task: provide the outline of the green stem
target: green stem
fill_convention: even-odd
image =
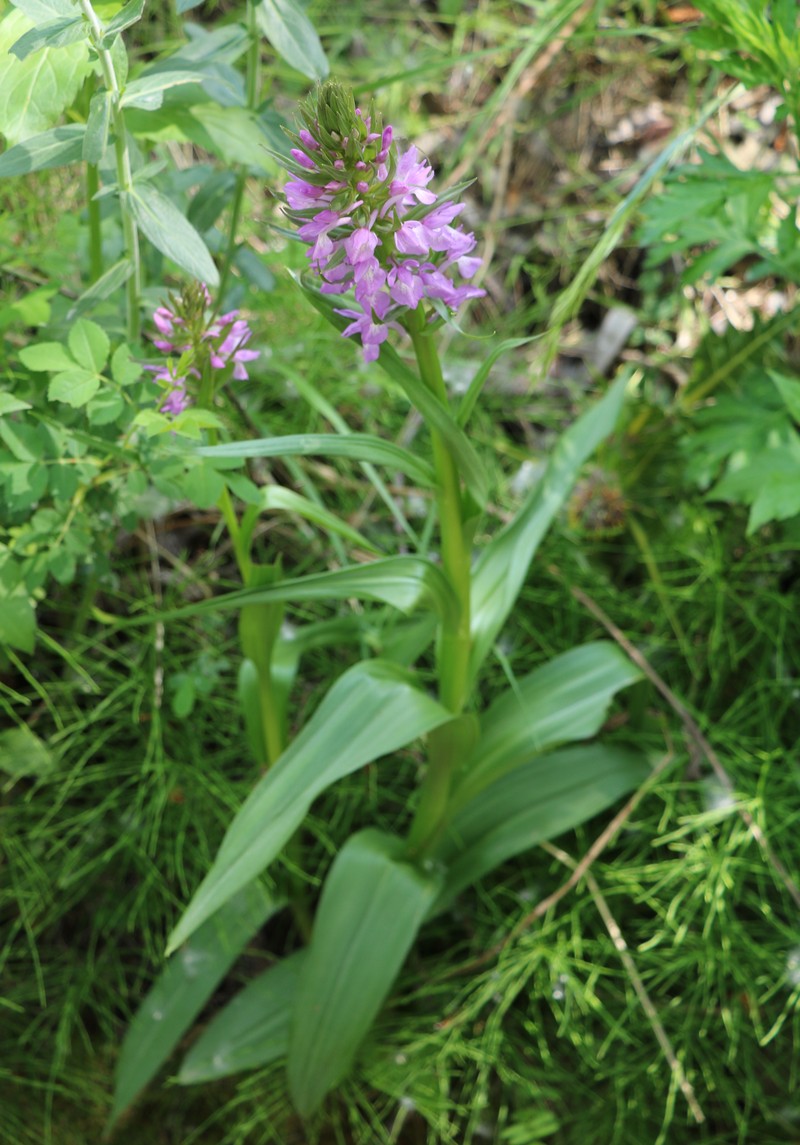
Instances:
[[[130,341],[138,341],[140,322],[139,308],[142,288],[142,275],[137,226],[127,203],[127,198],[133,190],[133,178],[124,112],[121,106],[121,93],[110,51],[103,47],[103,27],[89,0],[80,0],[81,9],[89,25],[89,38],[98,56],[106,88],[111,96],[111,115],[115,140],[115,149],[118,187],[125,249],[133,270],[127,282],[127,333]]]
[[[456,595],[460,607],[456,623],[443,622],[439,650],[439,688],[441,702],[456,715],[462,711],[467,698],[469,685],[471,561],[462,515],[462,499],[457,464],[441,434],[435,428],[430,427],[437,480],[437,497],[443,569]],[[407,328],[411,336],[422,380],[443,405],[447,405],[447,395],[435,343],[427,331],[424,311],[421,306],[407,318]]]
[[[91,283],[95,282],[101,277],[103,270],[101,220],[100,204],[94,197],[99,189],[99,175],[97,166],[93,164],[86,164],[86,180],[87,210],[89,230],[89,274]]]
[[[261,85],[261,49],[254,0],[247,0],[246,20],[249,36],[249,43],[246,60],[246,107],[251,111],[256,111],[259,102]],[[217,311],[221,308],[236,249],[236,240],[247,178],[247,168],[242,166],[238,170],[231,209],[226,248],[220,271],[220,281],[217,293]]]
[[[408,840],[408,853],[416,858],[439,837],[445,821],[453,774],[474,737],[474,718],[462,714],[469,692],[471,562],[469,540],[464,525],[460,478],[456,461],[438,430],[430,426],[437,483],[437,502],[443,570],[458,600],[459,608],[455,621],[443,620],[440,628],[438,651],[439,696],[443,705],[453,712],[454,720],[433,732],[428,738],[428,766]],[[435,344],[428,330],[424,310],[422,306],[408,316],[406,323],[414,347],[421,379],[443,406],[447,406],[447,393]]]

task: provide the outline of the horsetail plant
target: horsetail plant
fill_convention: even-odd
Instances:
[[[329,868],[309,933],[292,953],[254,980],[214,1017],[188,1051],[177,1077],[182,1084],[205,1082],[286,1056],[290,1091],[299,1113],[309,1116],[347,1075],[425,920],[449,910],[456,896],[505,860],[594,816],[646,778],[649,765],[635,750],[595,742],[614,694],[640,677],[615,645],[599,641],[571,649],[527,675],[487,707],[480,706],[481,672],[514,608],[540,541],[589,455],[614,429],[624,398],[624,377],[570,427],[553,450],[543,475],[511,521],[473,554],[487,496],[487,480],[465,428],[489,366],[479,369],[461,406],[455,409],[443,379],[437,336],[450,311],[483,293],[469,281],[479,268],[475,238],[456,223],[464,209],[455,196],[436,196],[431,167],[413,145],[401,151],[375,107],[359,108],[347,88],[327,81],[302,108],[284,193],[287,213],[308,249],[309,268],[299,283],[306,298],[347,338],[358,338],[366,367],[380,366],[402,389],[429,427],[430,444],[413,452],[367,434],[315,435],[202,445],[200,456],[221,461],[313,452],[393,465],[434,490],[440,559],[421,551],[286,579],[276,563],[262,580],[245,576],[245,589],[163,615],[162,619],[218,608],[239,609],[244,659],[241,694],[251,744],[267,743],[258,758],[270,765],[233,819],[215,859],[169,939],[169,963],[131,1025],[119,1062],[113,1119],[117,1119],[173,1048],[250,937],[294,895],[292,886],[269,892],[261,878],[293,841],[318,793],[367,764],[422,739],[426,757],[423,778],[403,831],[364,829],[347,839]],[[343,671],[296,736],[286,743],[290,689],[303,651],[318,639],[385,630],[378,655]],[[282,632],[279,618],[287,604],[352,598],[367,602],[364,614]],[[437,694],[424,687],[412,666],[433,646]],[[241,559],[247,560],[254,511],[232,524]],[[171,316],[159,319],[170,344],[182,342]],[[416,368],[407,365],[393,344],[410,344]],[[428,621],[396,620],[418,610]],[[270,886],[281,885],[278,864]]]

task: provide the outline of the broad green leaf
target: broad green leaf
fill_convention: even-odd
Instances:
[[[23,175],[35,171],[66,165],[81,159],[86,129],[83,124],[72,124],[51,129],[15,145],[0,155],[0,177]]]
[[[46,743],[26,725],[0,732],[0,770],[15,779],[28,778],[42,779],[52,773],[56,765],[53,755]]]
[[[301,7],[293,0],[262,0],[255,10],[259,25],[263,33],[280,56],[295,69],[312,80],[324,80],[330,69],[315,29]]]
[[[15,397],[6,391],[0,391],[0,417],[6,414],[32,408],[31,403]]]
[[[74,323],[69,332],[68,339],[68,345],[73,357],[78,364],[88,370],[100,373],[103,369],[108,359],[110,348],[108,336],[102,328],[88,319],[80,318]]]
[[[206,246],[201,237],[173,203],[149,184],[142,182],[136,184],[126,197],[138,226],[154,246],[188,274],[210,286],[218,286],[219,276],[216,267]]]
[[[164,92],[168,89],[186,84],[199,82],[206,78],[203,72],[190,70],[153,72],[145,74],[127,84],[120,100],[121,107],[133,107],[151,110],[160,107],[163,101]]]
[[[27,594],[14,594],[0,598],[0,646],[6,645],[26,653],[32,653],[34,649],[36,625],[35,612]]]
[[[190,468],[180,480],[180,484],[189,499],[200,508],[210,508],[216,504],[224,489],[224,478],[209,465],[201,463]]]
[[[417,688],[411,675],[395,665],[376,660],[363,662],[348,670],[336,681],[306,725],[249,796],[228,829],[216,859],[170,938],[169,950],[174,950],[240,888],[257,876],[273,860],[303,820],[315,797],[336,781],[380,757],[398,750],[451,718],[451,713]]]
[[[295,999],[299,973],[306,957],[306,950],[299,950],[261,974],[235,996],[212,1020],[184,1059],[177,1080],[185,1085],[214,1080],[245,1070],[259,1068],[278,1058],[287,1055],[290,1018]]]
[[[28,369],[39,372],[51,372],[71,369],[75,367],[76,363],[62,343],[48,342],[34,343],[19,350],[19,358]]]
[[[124,400],[119,392],[113,389],[106,388],[101,390],[89,402],[87,406],[87,414],[90,424],[94,426],[107,425],[117,420],[125,408]]]
[[[109,297],[127,281],[133,270],[132,265],[127,258],[122,258],[112,266],[98,279],[79,296],[68,312],[67,318],[70,320],[94,308],[97,303]]]
[[[336,857],[325,882],[306,959],[300,971],[290,1031],[287,1070],[291,1095],[300,1116],[308,1116],[319,1106],[326,1094],[348,1074],[356,1053],[388,995],[420,927],[440,889],[440,875],[422,871],[403,860],[405,842],[370,828],[350,838]]]
[[[397,353],[385,342],[380,348],[379,364],[384,370],[403,390],[409,400],[422,415],[430,426],[437,429],[456,458],[460,473],[470,494],[477,505],[483,506],[487,498],[487,482],[483,467],[469,439],[450,414],[431,393],[418,376],[406,366]],[[336,328],[342,331],[348,322],[335,313],[335,303],[327,296],[305,285],[298,277],[294,277],[295,282],[314,307]]]
[[[11,0],[13,6],[23,12],[34,25],[42,25],[60,18],[70,18],[75,16],[77,9],[77,3],[73,0]]]
[[[599,731],[606,717],[610,703],[617,691],[640,680],[642,674],[614,643],[599,641],[574,648],[556,657],[524,678],[492,704],[481,719],[481,737],[456,779],[454,805],[460,806],[488,784],[525,763],[533,756],[567,742],[589,738]]]
[[[48,401],[62,401],[74,408],[78,408],[86,404],[97,392],[101,384],[101,378],[92,371],[77,366],[59,373],[53,376],[48,388]]]
[[[432,608],[442,616],[453,620],[458,610],[458,602],[449,583],[439,567],[424,559],[408,556],[387,558],[324,573],[283,580],[274,586],[243,589],[177,609],[158,613],[157,619],[168,621],[216,609],[237,608],[247,604],[274,601],[288,602],[358,598],[373,600],[388,604],[406,613],[420,607]],[[152,622],[153,614],[132,618],[128,623],[138,624]]]
[[[119,385],[125,387],[137,382],[142,374],[142,367],[140,363],[134,360],[129,346],[123,342],[115,351],[111,360],[111,371],[114,381]]]
[[[64,110],[72,104],[86,76],[92,70],[86,43],[78,43],[59,49],[46,48],[35,56],[21,61],[8,54],[11,47],[32,25],[21,11],[8,11],[0,22],[0,103],[0,133],[12,145],[52,128]]]
[[[483,551],[475,566],[471,599],[471,624],[473,639],[470,667],[474,677],[510,614],[528,573],[529,567],[544,534],[566,499],[584,463],[603,440],[614,430],[624,399],[626,378],[619,378],[601,400],[585,411],[561,437],[552,452],[543,475],[519,510],[514,520],[501,531]]]
[[[23,61],[30,55],[45,48],[58,49],[86,40],[88,29],[81,15],[58,19],[36,28],[31,29],[25,33],[11,46],[10,51],[18,60]]]
[[[354,528],[328,510],[286,487],[278,485],[270,485],[261,490],[261,506],[264,511],[276,511],[293,512],[328,532],[341,536],[355,545],[372,552],[378,551],[375,545]]]
[[[226,443],[221,445],[204,447],[197,451],[203,456],[241,459],[257,457],[296,456],[320,455],[326,457],[343,457],[382,464],[404,473],[416,483],[425,487],[432,487],[435,483],[434,471],[428,463],[396,444],[368,434],[351,433],[347,434],[304,434]]]
[[[112,98],[112,93],[108,91],[101,91],[94,94],[91,100],[89,114],[86,126],[82,156],[86,163],[95,165],[99,164],[105,155],[108,139],[111,120]]]
[[[260,884],[251,882],[247,885],[200,928],[190,941],[170,960],[139,1008],[125,1036],[116,1069],[114,1099],[109,1124],[113,1125],[152,1079],[173,1051],[248,941],[283,904],[272,898]]]
[[[640,754],[620,748],[593,743],[540,755],[491,783],[451,816],[446,835],[432,857],[446,866],[445,886],[433,909],[435,913],[442,909],[462,890],[509,858],[543,841],[553,838],[604,810],[624,794],[640,785],[650,775],[650,767]]]

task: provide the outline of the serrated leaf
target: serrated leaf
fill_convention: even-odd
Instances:
[[[72,124],[51,129],[15,145],[0,155],[0,177],[10,177],[69,164],[81,159],[86,128],[81,124]]]
[[[316,796],[330,785],[373,760],[397,750],[450,719],[452,714],[415,686],[411,675],[394,665],[377,660],[363,662],[348,670],[336,681],[306,725],[249,796],[228,829],[216,859],[170,938],[170,949],[174,949],[237,891],[266,868],[299,826]]]
[[[41,779],[52,773],[55,767],[55,759],[47,744],[26,725],[0,732],[0,769],[14,779],[27,778]]]
[[[35,343],[19,350],[19,358],[28,369],[38,372],[67,370],[72,368],[77,364],[62,343],[47,342],[43,343]]]
[[[116,1069],[114,1099],[108,1127],[113,1125],[152,1079],[173,1051],[248,941],[283,904],[272,898],[259,883],[251,883],[242,887],[239,893],[201,927],[186,946],[171,959],[141,1005],[125,1037]]]
[[[21,61],[7,54],[13,43],[30,28],[30,22],[22,12],[9,10],[0,22],[0,58],[3,62],[0,72],[0,134],[5,136],[9,145],[13,145],[52,128],[64,110],[71,105],[91,67],[87,44],[78,43],[56,50],[46,48],[35,57]]]
[[[560,439],[551,453],[544,474],[515,516],[514,520],[499,533],[483,551],[476,564],[472,583],[471,606],[471,625],[473,640],[470,662],[471,671],[474,677],[504,625],[519,594],[540,541],[571,490],[582,465],[606,437],[614,430],[624,399],[626,379],[622,378],[612,385],[605,396],[582,414]]]
[[[434,859],[446,867],[445,885],[431,913],[441,911],[463,890],[508,859],[546,840],[554,838],[604,810],[624,794],[640,785],[650,775],[650,767],[640,753],[601,744],[589,744],[540,755],[492,782],[451,816],[446,833],[435,852]]]
[[[191,276],[210,286],[216,286],[219,282],[218,271],[204,242],[198,233],[173,203],[149,184],[138,182],[126,196],[137,224],[152,244]]]
[[[371,828],[349,838],[337,856],[325,882],[306,959],[300,971],[290,1031],[287,1070],[291,1095],[300,1116],[307,1116],[319,1107],[325,1095],[349,1073],[358,1049],[388,995],[420,927],[440,890],[440,874],[425,872],[404,861],[405,842]]]
[[[133,359],[129,345],[123,343],[115,350],[111,360],[111,373],[115,382],[122,387],[128,386],[138,381],[142,374],[142,365]]]
[[[76,366],[71,369],[60,372],[53,377],[48,388],[48,400],[53,401],[62,401],[74,408],[78,408],[86,404],[97,392],[100,387],[101,381],[100,377],[94,372]]]
[[[315,29],[303,10],[292,0],[262,0],[256,9],[257,19],[262,32],[282,58],[300,73],[313,80],[321,81],[328,75],[329,66]]]
[[[242,990],[215,1016],[184,1058],[176,1081],[186,1085],[215,1080],[245,1070],[259,1068],[287,1053],[290,1021],[300,971],[307,954],[306,950],[299,950],[258,976]]]
[[[10,51],[18,60],[23,61],[30,55],[45,48],[59,49],[87,39],[87,26],[82,16],[61,18],[27,31],[11,46]]]
[[[107,361],[110,349],[110,343],[107,335],[103,329],[91,320],[80,318],[71,327],[68,337],[68,345],[73,357],[78,364],[88,370],[101,373]]]

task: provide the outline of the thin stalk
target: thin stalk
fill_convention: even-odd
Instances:
[[[261,85],[261,49],[254,0],[247,0],[246,20],[249,36],[249,44],[246,59],[246,106],[249,111],[256,111],[259,102]],[[231,210],[226,247],[220,271],[220,281],[217,293],[217,309],[221,308],[236,249],[236,240],[247,178],[247,168],[241,165],[238,169]]]
[[[127,282],[127,337],[134,342],[138,340],[140,327],[139,307],[142,287],[141,264],[137,226],[125,199],[133,190],[133,180],[124,111],[121,106],[121,94],[111,53],[102,45],[103,27],[89,0],[80,0],[81,9],[89,25],[89,37],[100,63],[106,88],[111,94],[111,113],[114,135],[118,188],[125,249],[132,266],[132,272]]]
[[[439,689],[441,702],[456,715],[462,711],[468,695],[469,679],[471,560],[462,518],[462,501],[457,464],[444,440],[435,428],[430,427],[437,480],[437,500],[443,569],[457,597],[460,608],[456,623],[443,622],[439,652]],[[407,321],[422,380],[443,405],[447,405],[447,395],[437,351],[434,342],[425,329],[425,315],[422,306],[410,315]]]

